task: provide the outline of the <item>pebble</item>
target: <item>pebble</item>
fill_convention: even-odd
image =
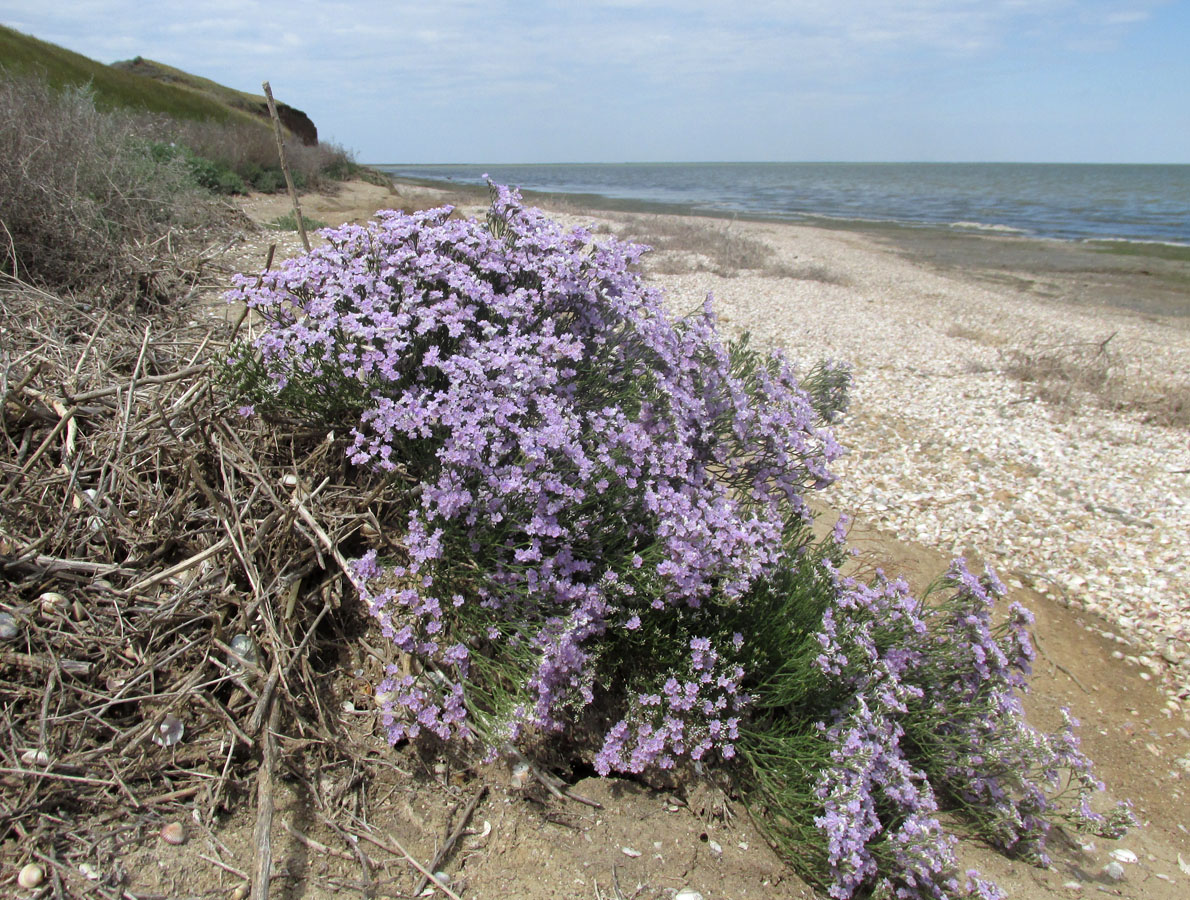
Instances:
[[[0,612],[0,640],[9,641],[15,639],[20,633],[20,628],[14,616],[7,612]]]
[[[22,868],[18,875],[18,884],[23,888],[28,889],[32,889],[41,885],[45,877],[45,870],[40,864],[34,863],[29,863]]]

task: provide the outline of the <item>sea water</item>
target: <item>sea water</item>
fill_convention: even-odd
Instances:
[[[639,164],[459,165],[380,165],[376,167],[398,177],[462,184],[483,184],[485,175],[496,182],[534,191],[597,196],[613,201],[662,205],[675,211],[805,222],[823,219],[895,223],[1070,240],[1130,240],[1190,245],[1190,165],[911,163],[651,163]]]

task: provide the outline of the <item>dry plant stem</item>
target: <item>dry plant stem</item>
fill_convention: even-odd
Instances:
[[[437,853],[428,868],[432,871],[437,871],[465,830],[475,809],[487,792],[487,786],[482,786],[471,799],[464,810],[456,826]],[[429,882],[429,878],[424,873],[413,889],[413,895],[420,895]]]
[[[306,231],[300,205],[287,162],[282,128],[269,82],[265,81],[262,85],[268,104],[276,138],[280,163],[287,185],[299,233],[305,250],[309,253],[311,248]]]
[[[255,833],[255,851],[252,882],[252,900],[268,900],[272,860],[272,824],[274,805],[274,773],[277,757],[276,739],[274,732],[279,722],[280,706],[274,698],[268,716],[268,721],[262,736],[262,757],[257,779],[257,817]]]
[[[428,879],[433,879],[437,888],[441,890],[452,900],[463,900],[458,895],[446,885],[434,878],[433,873],[408,852],[395,838],[382,839],[362,829],[357,836],[371,843],[376,846],[389,852],[401,855],[418,871]]]

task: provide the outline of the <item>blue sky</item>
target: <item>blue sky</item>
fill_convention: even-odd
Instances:
[[[431,0],[386,2],[209,0],[74,0],[67,2],[0,0],[0,22],[107,63],[139,54],[254,93],[267,78],[279,98],[310,113],[322,136],[352,149],[364,162],[718,161],[722,160],[1190,162],[1190,3],[1185,0],[721,0]]]

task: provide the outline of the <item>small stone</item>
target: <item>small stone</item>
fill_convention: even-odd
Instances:
[[[0,640],[7,641],[15,639],[20,633],[20,628],[14,616],[7,612],[0,612]]]
[[[187,837],[184,825],[178,821],[167,823],[161,830],[160,835],[163,840],[172,845],[180,845],[186,842]]]
[[[29,863],[22,868],[18,875],[18,884],[23,888],[28,889],[32,889],[41,885],[45,877],[45,870],[40,864],[34,863]]]
[[[1113,882],[1123,881],[1125,874],[1123,866],[1118,861],[1113,861],[1103,868],[1104,875]]]

